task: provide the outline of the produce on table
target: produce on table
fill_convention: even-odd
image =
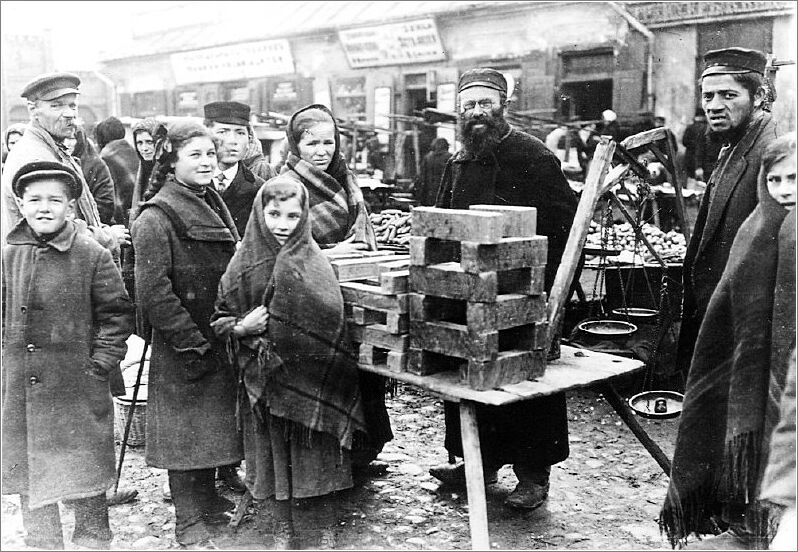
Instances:
[[[655,259],[643,242],[637,238],[633,229],[629,223],[614,224],[607,232],[607,242],[602,244],[602,227],[597,223],[591,220],[590,229],[585,242],[585,247],[598,248],[604,248],[609,250],[626,251],[632,254],[636,253],[645,262],[655,262]],[[648,241],[661,257],[664,262],[679,263],[683,262],[687,245],[683,234],[674,230],[664,232],[656,226],[643,222],[642,231]],[[597,257],[586,256],[587,261]]]
[[[386,209],[378,213],[374,213],[369,216],[375,231],[377,243],[407,246],[409,242],[411,229],[411,214],[397,209]]]

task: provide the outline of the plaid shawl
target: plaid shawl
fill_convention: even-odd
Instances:
[[[795,318],[774,320],[774,290],[786,287],[795,289],[795,269],[780,266],[791,250],[794,261],[795,238],[778,241],[787,211],[770,197],[762,170],[759,177],[759,204],[739,229],[732,247],[728,263],[710,302],[700,330],[689,373],[673,462],[669,488],[660,516],[660,523],[674,546],[692,533],[698,534],[711,518],[724,512],[724,506],[746,507],[746,527],[760,537],[766,537],[771,530],[768,509],[756,500],[767,458],[768,434],[767,412],[774,409],[769,406],[769,395],[781,395],[781,389],[768,391],[772,376],[783,388],[787,357],[771,362],[771,350],[788,350],[795,339]],[[789,329],[773,335],[772,327],[776,323]]]
[[[345,241],[366,243],[372,251],[377,249],[376,238],[362,192],[357,184],[355,177],[349,169],[340,154],[340,134],[332,113],[325,106],[314,104],[299,110],[292,115],[286,133],[290,151],[286,162],[280,173],[292,171],[299,176],[309,193],[310,212],[313,238],[323,247]],[[324,171],[301,159],[299,150],[294,134],[298,116],[309,110],[324,111],[335,126],[335,142],[336,146],[330,166]]]
[[[349,346],[340,287],[328,261],[311,236],[307,195],[301,185],[292,179],[280,175],[263,186],[256,196],[244,238],[221,280],[212,325],[219,336],[228,339],[228,348],[256,417],[263,419],[267,413],[292,422],[290,429],[309,443],[309,430],[333,434],[343,448],[350,448],[354,432],[365,428],[356,359]],[[282,248],[266,226],[261,202],[265,188],[287,182],[297,187],[304,205],[303,215],[296,229]],[[235,322],[259,305],[268,305],[270,316],[267,334],[236,340],[230,332]]]

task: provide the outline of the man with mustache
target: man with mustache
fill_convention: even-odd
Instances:
[[[544,288],[548,292],[553,282],[576,211],[577,200],[561,170],[558,158],[538,139],[512,128],[504,117],[507,101],[507,83],[501,72],[488,68],[477,68],[465,72],[459,80],[460,128],[464,148],[450,158],[445,168],[436,202],[437,207],[465,209],[474,204],[517,205],[537,208],[538,233],[548,237],[548,254]],[[565,460],[569,453],[565,394],[558,394],[500,407],[479,406],[477,412],[486,483],[496,483],[498,468],[511,463],[519,484],[505,501],[510,507],[530,509],[539,507],[548,496],[551,465]],[[444,406],[446,423],[446,447],[450,454],[463,457],[457,404],[447,402]],[[447,484],[464,486],[465,481],[464,464],[442,464],[429,470],[432,475]]]
[[[221,141],[217,153],[218,171],[214,176],[214,185],[221,195],[233,218],[240,237],[244,234],[254,199],[264,180],[248,169],[243,161],[248,150],[250,138],[249,120],[250,114],[250,107],[242,103],[233,101],[211,102],[204,106],[205,125]]]
[[[757,177],[760,169],[762,153],[777,136],[775,123],[769,113],[762,108],[766,93],[763,87],[766,58],[762,52],[737,47],[708,51],[704,56],[705,68],[701,76],[701,101],[707,120],[711,140],[722,145],[717,163],[707,184],[683,266],[683,294],[682,319],[676,363],[683,375],[687,374],[700,327],[710,299],[725,268],[733,241],[740,226],[757,205]]]

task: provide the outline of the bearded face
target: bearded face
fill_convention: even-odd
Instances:
[[[460,104],[461,108],[459,124],[464,150],[476,156],[489,152],[497,146],[506,130],[506,124],[503,114],[503,107],[500,94],[497,90],[479,86],[466,89],[460,93]]]

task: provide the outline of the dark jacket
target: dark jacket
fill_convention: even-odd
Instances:
[[[222,195],[222,197],[235,223],[239,236],[243,236],[251,211],[253,202],[256,194],[265,181],[254,174],[240,161],[238,164],[238,170],[235,177]]]
[[[113,412],[109,376],[126,353],[126,340],[132,331],[133,309],[110,253],[93,239],[82,221],[68,223],[64,231],[46,244],[39,244],[24,219],[10,233],[3,254],[3,266],[2,475],[3,493],[28,493],[32,509],[61,500],[95,496],[104,493],[115,481],[115,456],[113,432]]]
[[[83,131],[79,130],[76,135],[77,143],[72,156],[79,159],[82,172],[96,203],[101,222],[107,224],[113,224],[115,196],[114,183],[109,169]]]
[[[135,278],[137,302],[153,329],[150,365],[147,422],[146,463],[154,467],[177,470],[205,469],[235,463],[242,459],[241,443],[236,426],[236,379],[232,371],[222,362],[223,346],[215,337],[209,325],[219,281],[235,251],[235,242],[229,213],[223,213],[230,226],[199,196],[172,180],[167,181],[156,196],[141,205],[141,212],[131,228],[136,253]],[[206,193],[219,197],[214,190],[208,189]]]
[[[677,363],[684,372],[688,370],[699,329],[711,297],[726,265],[731,247],[738,230],[757,205],[757,179],[764,150],[777,136],[775,123],[769,113],[759,111],[754,116],[746,132],[735,146],[722,149],[717,165],[708,182],[705,194],[702,199],[691,239],[688,245],[683,266],[683,297],[682,316]]]
[[[417,179],[414,192],[415,198],[422,206],[430,206],[434,205],[446,164],[451,155],[448,150],[445,151],[431,151],[425,155],[421,162],[420,173]]]
[[[550,289],[564,250],[576,210],[577,200],[561,170],[559,160],[539,139],[513,129],[501,142],[490,158],[475,158],[461,150],[447,162],[436,204],[440,207],[465,209],[474,204],[487,204],[529,206],[537,208],[537,233],[548,237],[548,253],[546,275],[546,291]],[[563,461],[569,455],[565,394],[554,395],[501,407],[477,406],[477,415],[483,459],[487,470],[493,470],[505,464],[523,464],[530,468],[539,468]],[[462,456],[459,414],[456,403],[445,403],[446,434],[445,445],[450,454]]]
[[[99,154],[107,166],[113,180],[115,196],[114,213],[114,221],[127,227],[129,223],[129,215],[139,162],[139,158],[134,147],[124,139],[108,142]]]

